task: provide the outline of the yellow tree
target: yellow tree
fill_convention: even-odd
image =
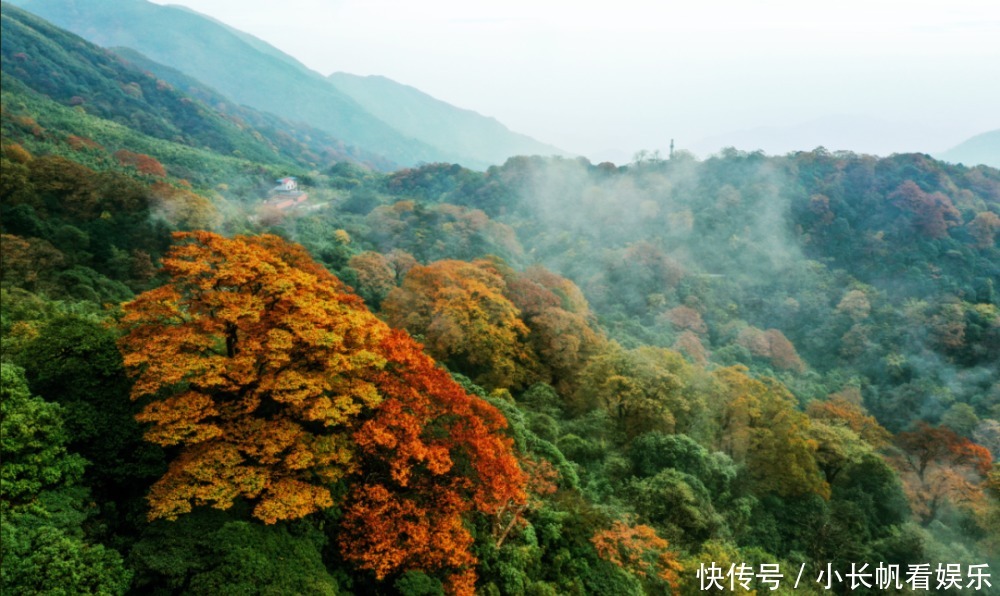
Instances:
[[[476,382],[492,387],[509,388],[523,385],[530,377],[530,371],[538,366],[525,341],[530,329],[519,319],[520,312],[504,294],[506,287],[504,279],[489,261],[464,262],[453,260],[442,260],[423,266],[414,266],[407,274],[402,286],[391,291],[382,304],[383,315],[391,326],[404,329],[423,340],[432,356],[473,377]]]
[[[186,229],[197,229],[212,228],[220,223],[221,218],[215,206],[206,198],[186,188],[173,186],[161,181],[150,185],[150,200],[151,206],[156,214],[162,217],[174,227]]]
[[[377,406],[382,398],[367,376],[370,369],[384,364],[376,349],[387,330],[330,274],[313,263],[302,250],[273,237],[227,239],[204,231],[175,235],[180,242],[162,262],[171,283],[145,293],[126,306],[122,325],[127,332],[120,342],[125,364],[135,378],[131,397],[147,402],[138,419],[151,425],[146,437],[159,445],[184,447],[165,475],[150,490],[151,517],[173,518],[200,503],[227,509],[239,497],[257,502],[254,515],[268,522],[297,517],[334,504],[327,486],[353,470],[353,456],[348,434],[359,411]]]
[[[831,487],[823,480],[816,458],[819,445],[810,435],[810,421],[806,415],[795,408],[795,399],[783,385],[770,378],[759,380],[748,377],[746,367],[736,366],[717,370],[713,374],[717,382],[717,401],[720,405],[718,446],[738,463],[745,463],[756,488],[783,496],[793,496],[815,493],[828,499]]]
[[[410,568],[448,569],[453,592],[469,592],[474,581],[472,539],[463,521],[472,512],[493,517],[512,504],[525,501],[524,478],[512,450],[512,441],[501,434],[506,422],[495,408],[467,394],[403,332],[391,330],[364,308],[362,301],[298,247],[273,236],[224,238],[207,232],[177,233],[178,243],[163,261],[169,283],[126,304],[120,349],[135,381],[131,397],[145,404],[138,418],[150,425],[146,439],[179,452],[150,492],[151,518],[174,518],[204,504],[225,510],[239,498],[254,504],[253,515],[267,523],[296,518],[335,504],[329,487],[342,478],[351,489],[344,505],[344,556],[381,577]]]
[[[697,387],[697,369],[686,362],[679,353],[667,349],[648,346],[626,351],[616,343],[612,343],[604,352],[590,359],[580,375],[579,387],[575,395],[576,405],[578,409],[604,408],[627,438],[631,438],[648,431],[675,432],[688,432],[704,413],[704,404]]]

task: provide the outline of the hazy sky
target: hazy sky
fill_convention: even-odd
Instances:
[[[325,75],[335,71],[381,75],[414,86],[442,100],[495,117],[514,130],[594,158],[626,156],[639,149],[666,149],[670,139],[703,155],[714,144],[757,140],[771,151],[783,151],[780,142],[871,152],[943,150],[971,135],[1000,127],[1000,0],[845,0],[825,2],[802,0],[574,1],[564,0],[284,0],[280,2],[257,0],[156,0],[161,4],[183,4],[263,39]]]

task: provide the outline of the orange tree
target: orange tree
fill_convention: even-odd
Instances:
[[[989,476],[993,462],[989,450],[966,439],[945,426],[934,427],[924,422],[918,422],[913,430],[897,434],[894,441],[898,449],[891,459],[899,472],[915,515],[923,525],[928,525],[935,520],[942,509],[950,505],[973,512],[980,519],[985,519],[988,506],[988,495],[984,490],[988,485]]]
[[[513,454],[511,441],[500,433],[507,423],[495,408],[467,394],[403,332],[391,330],[364,308],[362,301],[298,247],[273,236],[224,238],[207,232],[176,233],[178,242],[162,263],[170,282],[126,304],[120,348],[134,381],[132,398],[145,403],[138,419],[149,424],[146,439],[177,450],[167,472],[150,490],[151,517],[172,519],[202,504],[224,509],[240,498],[254,504],[253,515],[267,523],[298,518],[335,504],[330,488],[340,480],[347,483],[341,544],[345,557],[381,577],[407,569],[450,569],[452,591],[468,592],[473,584],[471,537],[462,520],[472,511],[491,515],[524,498],[524,476]]]
[[[654,528],[644,525],[636,525],[618,520],[608,529],[598,530],[591,539],[600,557],[620,567],[628,569],[642,578],[654,578],[668,583],[673,589],[677,589],[680,578],[679,574],[683,569],[674,551],[668,549],[670,543],[657,535]]]

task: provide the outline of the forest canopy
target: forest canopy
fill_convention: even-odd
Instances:
[[[271,138],[266,119],[246,123],[69,34],[33,35],[38,24],[5,6],[0,154],[0,327],[2,338],[0,501],[3,592],[65,593],[692,594],[701,592],[707,568],[804,571],[803,594],[825,593],[820,572],[849,573],[854,565],[927,565],[970,581],[975,570],[1000,568],[1000,198],[1000,170],[950,165],[916,153],[880,157],[819,149],[776,156],[730,149],[700,161],[680,150],[668,159],[645,154],[625,165],[523,155],[480,171],[438,162],[386,173],[302,130]],[[305,197],[281,195],[277,179],[294,179]],[[770,592],[769,576],[749,574],[746,587]],[[41,59],[62,77],[45,78],[28,66]],[[933,575],[930,591],[959,594]]]

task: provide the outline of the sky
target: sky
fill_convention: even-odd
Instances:
[[[389,77],[454,105],[497,118],[511,129],[595,160],[625,161],[638,150],[667,151],[670,141],[702,157],[727,145],[776,153],[822,146],[883,155],[899,151],[940,152],[978,133],[1000,128],[1000,3],[996,0],[841,0],[835,3],[797,0],[624,0],[597,2],[558,0],[185,0],[155,0],[160,4],[181,4],[261,38],[324,75],[337,71]]]

